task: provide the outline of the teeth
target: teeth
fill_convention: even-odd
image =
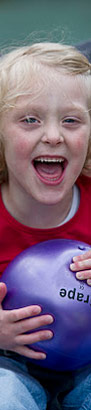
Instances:
[[[50,162],[56,163],[60,163],[64,161],[64,159],[62,158],[56,159],[58,158],[51,158],[47,157],[49,158],[45,157],[46,158],[42,157],[40,157],[35,160],[38,162],[43,162],[41,163],[46,162],[52,163]]]

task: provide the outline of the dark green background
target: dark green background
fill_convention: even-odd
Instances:
[[[91,39],[91,0],[48,0],[14,0],[0,0],[0,48],[4,47],[8,45],[18,45],[31,40],[36,42],[41,40],[62,41],[73,44],[86,41],[86,40]]]

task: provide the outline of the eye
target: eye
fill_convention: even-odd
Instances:
[[[63,124],[67,124],[72,125],[70,124],[77,125],[79,123],[79,119],[70,117],[67,117],[69,118],[65,118],[63,121]]]
[[[69,118],[63,121],[69,123],[74,123],[75,120],[73,118]]]
[[[21,121],[27,124],[34,124],[39,123],[41,122],[37,119],[36,118],[27,116],[28,117],[26,117]]]

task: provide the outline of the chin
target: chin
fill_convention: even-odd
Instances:
[[[46,196],[46,198],[42,197],[37,201],[44,205],[50,205],[50,206],[58,204],[61,200],[59,197],[59,200],[57,196],[52,198],[52,195],[48,196],[50,195]]]

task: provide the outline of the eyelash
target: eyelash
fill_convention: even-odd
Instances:
[[[69,117],[69,118],[64,119],[63,122],[69,124],[75,124],[76,122],[76,124],[80,121],[78,119]]]
[[[69,127],[73,125],[74,126],[79,125],[77,124],[81,121],[80,120],[76,118],[68,117],[69,118],[65,118],[62,120],[62,124],[66,126],[67,125]],[[28,117],[28,116],[23,119],[22,120],[23,123],[25,123],[25,125],[38,125],[40,124],[40,120],[36,119],[37,118],[30,116],[32,117]]]
[[[64,127],[71,130],[71,129],[74,130],[75,129],[80,125],[81,121],[79,118],[75,118],[70,117],[63,119],[63,121],[62,122]]]
[[[39,120],[35,119],[37,118],[31,117],[27,117],[23,119],[22,122],[24,122],[28,124],[35,124],[37,122],[38,123],[40,123]],[[31,120],[33,121],[30,121]],[[35,121],[35,122],[34,122],[34,121]]]

